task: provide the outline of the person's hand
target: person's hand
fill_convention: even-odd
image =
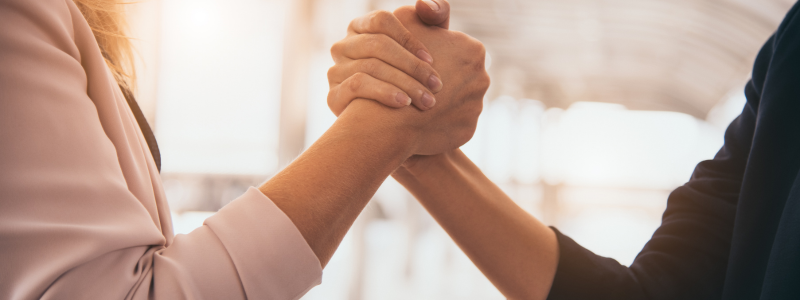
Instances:
[[[400,8],[393,13],[403,26],[426,46],[433,58],[433,66],[440,76],[444,87],[436,94],[437,100],[436,106],[426,111],[407,108],[398,110],[392,109],[385,109],[370,112],[385,114],[385,122],[397,122],[410,134],[414,134],[416,143],[413,154],[432,155],[455,149],[469,140],[473,135],[482,106],[483,97],[489,85],[489,78],[484,66],[485,50],[480,42],[462,33],[424,24],[413,7],[409,6]],[[366,106],[376,105],[374,101],[364,101],[357,99],[351,103],[347,98],[342,106],[347,106],[343,114],[348,114],[353,106],[361,110]]]
[[[337,117],[353,99],[367,99],[377,101],[387,106],[397,108],[406,106],[412,103],[421,110],[428,110],[436,104],[433,94],[441,90],[442,84],[439,75],[431,65],[433,60],[427,48],[408,31],[392,13],[385,11],[376,11],[355,19],[349,24],[347,37],[333,45],[331,52],[335,65],[327,71],[330,88],[328,95],[328,105]]]
[[[450,9],[450,3],[446,0],[418,0],[415,6],[417,15],[426,25],[437,26],[445,29],[449,29]]]

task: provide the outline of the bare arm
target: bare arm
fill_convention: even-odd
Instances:
[[[292,220],[321,262],[325,266],[353,222],[382,182],[412,153],[414,136],[403,132],[406,128],[380,119],[382,113],[387,113],[389,109],[364,101],[353,103],[348,109],[325,134],[295,161],[259,188],[267,196]],[[370,123],[377,126],[363,126]]]
[[[504,295],[511,299],[544,299],[548,294],[558,263],[558,245],[554,232],[520,208],[479,170],[459,149],[441,154],[429,156],[414,156],[392,175],[411,192],[433,216],[478,267]],[[405,27],[427,45],[436,44],[436,41],[427,36],[431,27],[423,25],[420,21],[446,30],[449,18],[449,2],[436,0],[436,10],[426,3],[418,0],[416,8],[406,7],[396,10],[395,14]],[[434,57],[448,57],[460,55],[463,61],[483,59],[483,52],[469,52],[452,45],[444,45],[440,47],[431,47]],[[378,76],[385,84],[406,87],[420,85],[425,81],[418,76]],[[346,78],[356,72],[338,60],[328,77]],[[375,74],[393,74],[404,68],[399,64],[385,64],[378,68],[369,68]],[[380,59],[387,62],[398,61],[397,57],[409,56],[405,51],[380,53]],[[335,114],[338,108],[347,106],[347,97],[342,97],[330,105]],[[437,93],[436,98],[444,102],[450,97],[463,97],[464,95]],[[364,63],[364,57],[350,57],[353,61],[347,63],[352,64]],[[383,27],[390,27],[395,24],[386,22]],[[384,28],[388,33],[395,30]],[[333,82],[342,82],[334,78]]]
[[[394,31],[372,34],[351,34],[351,38],[334,46],[334,60],[351,72],[347,78],[331,79],[332,91],[329,95],[331,107],[338,110],[339,119],[316,143],[288,167],[262,186],[260,190],[271,199],[289,216],[323,264],[327,263],[348,229],[382,182],[411,155],[442,153],[456,148],[468,141],[474,132],[482,105],[483,96],[489,85],[488,77],[483,66],[483,45],[463,34],[438,28],[415,27],[412,33],[425,33],[423,38],[416,40],[390,12],[376,12],[353,21],[349,32],[371,32],[372,28],[395,24]],[[407,93],[415,107],[396,108],[388,107],[399,93]],[[407,78],[415,83],[399,87],[383,83],[378,78],[396,78]],[[441,98],[432,105],[423,100],[423,95],[434,93]],[[384,73],[387,61],[400,65],[399,71]],[[438,49],[455,46],[461,51],[457,54],[446,54]],[[379,55],[394,52],[399,59],[378,60]],[[429,49],[434,55],[429,58],[424,54],[408,55]],[[400,37],[404,42],[399,43],[387,36]],[[347,99],[346,103],[338,105],[336,99]],[[362,99],[348,105],[352,99]],[[362,65],[358,60],[370,62]],[[427,84],[418,84],[419,79]],[[336,73],[333,69],[329,76]]]
[[[546,299],[558,264],[558,246],[555,234],[552,230],[516,205],[502,190],[493,183],[458,149],[445,154],[414,158],[407,164],[408,168],[400,168],[392,175],[412,193],[492,283],[509,299]]]
[[[718,298],[722,291],[738,197],[755,126],[755,114],[751,102],[726,132],[726,144],[713,160],[700,163],[688,183],[672,192],[660,227],[629,269],[610,258],[600,257],[566,237],[551,230],[518,207],[471,162],[458,150],[430,156],[414,156],[393,174],[423,205],[494,285],[509,299],[545,299],[551,291],[551,298],[566,299],[641,299],[649,297],[665,299]],[[430,19],[438,14],[417,2],[416,14],[428,24],[443,24]],[[397,10],[398,17],[407,28],[415,18],[413,10]],[[746,90],[748,96],[759,97],[751,81]],[[438,50],[453,54],[460,50],[456,46]],[[388,83],[402,86],[407,78],[398,78]],[[433,0],[443,7],[447,7],[446,0]],[[772,38],[765,47],[771,52]],[[433,50],[433,56],[442,55]],[[437,94],[437,99],[447,99]]]

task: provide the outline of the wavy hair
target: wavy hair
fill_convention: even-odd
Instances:
[[[123,0],[73,0],[87,21],[94,34],[106,63],[109,67],[117,82],[123,90],[130,92],[134,89],[135,83],[135,75],[133,51],[129,36],[127,34],[128,29],[126,20],[125,9],[126,2]]]

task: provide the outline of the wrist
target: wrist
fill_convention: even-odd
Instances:
[[[423,156],[421,155],[415,155],[406,160],[403,165],[392,175],[398,179],[404,178],[422,182],[435,181],[437,177],[444,176],[458,170],[458,156],[463,155],[459,149],[454,150],[439,154]]]
[[[395,150],[394,154],[398,156],[403,161],[412,156],[419,145],[420,130],[409,124],[409,122],[403,120],[405,116],[401,114],[394,108],[389,108],[370,100],[354,100],[342,113],[338,118],[336,122],[337,127],[342,127],[341,133],[350,135],[354,138],[364,140],[368,140],[372,146],[384,146]]]

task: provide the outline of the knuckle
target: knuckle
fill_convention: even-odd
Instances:
[[[485,55],[485,47],[482,42],[468,35],[464,34],[462,34],[463,36],[465,47],[471,54],[476,55],[481,55],[481,54]]]
[[[364,44],[363,42],[365,49],[366,49],[372,50],[370,51],[380,50],[382,45],[381,40],[379,35],[366,35],[364,39]]]
[[[348,25],[348,30],[351,30],[356,28],[363,20],[363,18],[366,16],[360,16],[362,17],[358,17],[351,20]]]
[[[415,46],[413,42],[414,40],[413,36],[410,32],[406,31],[405,31],[397,38],[400,40],[396,41],[402,46],[407,49],[411,50],[411,47]]]
[[[474,130],[470,130],[473,128],[465,128],[467,129],[459,130],[459,131],[456,135],[456,139],[455,144],[456,142],[457,147],[461,146],[467,143],[472,137],[474,133]]]
[[[413,74],[418,78],[425,80],[427,80],[427,79],[426,75],[430,76],[426,73],[429,73],[423,65],[422,61],[420,60],[414,60],[412,64],[414,64],[412,66],[413,70],[411,74]]]
[[[475,52],[480,56],[482,60],[485,58],[486,53],[486,49],[484,45],[480,42],[476,40],[475,41],[475,46],[474,44],[475,50]]]
[[[484,68],[483,72],[483,77],[482,75],[483,80],[482,83],[485,88],[484,87],[484,92],[487,90],[491,83],[491,78]]]
[[[475,105],[474,112],[474,122],[476,127],[477,125],[478,119],[483,110],[484,106],[483,105],[484,101],[483,100],[484,97],[480,97]]]
[[[473,71],[477,72],[481,72],[481,73],[485,72],[485,60],[482,58],[476,58],[476,59],[472,61],[472,63]]]
[[[327,76],[329,83],[332,83],[334,81],[332,80],[335,73],[335,68],[338,66],[334,66],[330,68],[329,68],[327,72]]]
[[[393,16],[390,12],[383,10],[378,10],[371,14],[368,23],[372,30],[378,29],[383,27],[388,24],[389,20]]]
[[[352,32],[356,32],[357,24],[358,20],[359,22],[361,18],[357,18],[350,21],[347,27],[347,31],[348,33]]]
[[[338,41],[331,46],[330,51],[331,55],[335,58],[341,54],[343,49],[343,43],[342,41]]]
[[[382,52],[386,52],[390,50],[391,46],[394,41],[389,37],[385,35],[379,34],[374,36],[376,49]]]
[[[478,44],[474,45],[472,51],[475,54],[469,55],[474,58],[471,63],[475,71],[480,71],[485,73],[486,50],[483,44]]]
[[[330,89],[327,96],[327,104],[329,108],[330,109],[334,109],[334,105],[337,99],[337,95],[338,93],[336,89]]]
[[[452,39],[459,41],[467,41],[471,38],[468,35],[462,32],[456,31],[447,32],[450,34],[450,35]]]
[[[472,110],[474,123],[477,124],[477,121],[480,115],[483,110],[483,105],[484,101],[483,101],[485,93],[479,93],[481,94],[477,97],[472,105]]]
[[[366,78],[364,73],[354,73],[348,80],[347,87],[351,93],[356,94],[360,89],[364,82]]]
[[[364,73],[371,74],[375,75],[379,68],[379,60],[375,58],[371,58],[367,59],[361,60],[359,70]]]
[[[485,54],[485,47],[483,43],[473,37],[463,33],[459,32],[453,32],[456,40],[462,41],[464,46],[465,46],[466,50],[473,54]]]

